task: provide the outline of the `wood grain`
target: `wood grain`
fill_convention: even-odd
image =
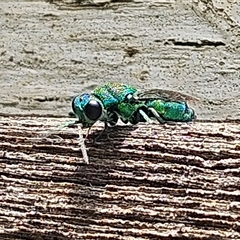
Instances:
[[[24,116],[1,116],[0,121],[0,170],[1,174],[0,191],[0,239],[7,239],[240,239],[240,124],[236,122],[196,122],[191,124],[175,125],[141,124],[134,126],[119,126],[109,129],[108,136],[104,135],[94,143],[93,141],[102,130],[102,126],[98,125],[92,128],[86,142],[90,163],[86,165],[78,148],[77,133],[77,128],[68,128],[57,132],[55,127],[68,120],[59,118]]]

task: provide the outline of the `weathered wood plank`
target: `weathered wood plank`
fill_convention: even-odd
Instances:
[[[109,139],[104,135],[95,143],[91,142],[101,130],[100,126],[93,127],[86,143],[91,164],[87,165],[83,162],[81,153],[78,149],[77,128],[69,128],[55,134],[52,130],[66,120],[57,118],[20,116],[18,117],[0,117],[0,170],[1,174],[0,191],[0,238],[5,239],[162,239],[240,239],[240,124],[225,122],[220,123],[198,122],[188,125],[151,125],[143,124],[135,126],[120,126],[109,129]],[[50,131],[51,135],[44,135]]]

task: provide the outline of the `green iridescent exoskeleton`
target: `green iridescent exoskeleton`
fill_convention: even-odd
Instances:
[[[146,103],[149,109],[151,108],[155,110],[159,116],[161,116],[163,120],[168,121],[173,121],[186,122],[191,121],[194,113],[191,108],[189,108],[186,104],[177,102],[169,101],[166,102],[161,100],[151,100],[153,101],[149,101]]]
[[[194,101],[199,101],[197,98],[181,93],[175,91],[158,89],[154,89],[152,90],[148,90],[138,93],[138,99],[144,101],[149,111],[148,114],[150,118],[156,118],[160,122],[188,122],[193,121],[196,117],[194,110],[187,105],[186,100]]]
[[[75,114],[78,118],[77,122],[82,124],[83,127],[91,127],[97,120],[102,121],[106,124],[115,125],[119,118],[122,122],[135,124],[139,122],[149,122],[155,119],[161,123],[170,122],[188,122],[195,119],[195,114],[193,109],[188,107],[187,103],[183,99],[188,98],[183,94],[177,93],[173,91],[167,91],[159,89],[144,91],[137,91],[137,89],[130,85],[117,83],[108,83],[100,87],[95,88],[91,94],[85,93],[74,98],[72,102],[72,107]]]

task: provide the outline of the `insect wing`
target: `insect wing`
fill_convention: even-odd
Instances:
[[[187,102],[191,102],[194,103],[199,102],[199,99],[186,94],[181,93],[176,91],[159,89],[154,89],[152,90],[148,90],[138,93],[136,97],[139,101],[143,101],[148,107],[151,112],[154,116],[156,118],[161,122],[163,122],[158,119],[162,119],[168,122],[168,121],[179,122],[187,122],[191,121],[196,118],[195,111],[191,108],[188,107]]]
[[[191,102],[196,103],[200,101],[199,99],[190,95],[181,93],[177,91],[160,89],[151,89],[149,90],[145,90],[141,92],[138,92],[137,95],[136,94],[138,100],[144,100],[142,101],[151,100],[155,100],[160,99],[164,101],[168,101],[185,102]]]

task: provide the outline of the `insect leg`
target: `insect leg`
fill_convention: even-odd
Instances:
[[[109,126],[113,126],[117,124],[118,119],[118,115],[114,112],[107,112],[107,115],[104,120],[101,121],[104,121],[104,128],[100,134],[94,139],[95,144],[99,138],[106,132],[107,138],[108,140],[109,138],[108,131],[107,131]]]
[[[161,117],[155,109],[151,107],[149,107],[148,110],[151,111],[151,112],[158,121],[163,124],[166,122],[165,120],[161,118]]]
[[[104,128],[100,134],[95,138],[94,139],[94,143],[96,143],[99,138],[106,132],[107,132],[108,126],[108,124],[105,120],[104,124]],[[109,135],[107,133],[107,139],[109,139]]]
[[[145,112],[141,109],[138,110],[141,115],[145,120],[147,122],[152,123],[152,121]]]
[[[87,139],[90,133],[91,127],[93,126],[89,127],[85,137],[85,141]]]

